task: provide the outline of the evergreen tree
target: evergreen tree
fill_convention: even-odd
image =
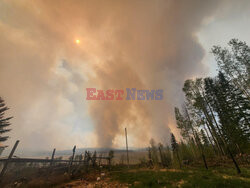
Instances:
[[[213,78],[198,78],[194,80],[189,79],[185,81],[183,89],[186,99],[182,114],[177,107],[175,110],[175,114],[177,126],[181,131],[181,135],[189,145],[197,146],[202,155],[205,166],[207,168],[206,160],[204,155],[205,151],[212,146],[215,152],[221,155],[221,157],[227,153],[231,158],[236,168],[238,173],[240,173],[240,169],[233,155],[248,150],[250,143],[250,105],[249,101],[250,97],[250,49],[247,44],[236,39],[232,39],[229,43],[230,49],[222,48],[219,46],[214,46],[212,52],[215,56],[219,69],[220,70],[217,77]],[[172,135],[171,138],[173,152],[178,151],[178,145],[175,140],[174,135]],[[183,142],[180,148],[185,148]]]
[[[167,166],[166,162],[166,158],[163,145],[162,143],[159,143],[158,146],[160,157],[162,166]]]
[[[10,130],[12,130],[7,128],[11,125],[10,124],[9,120],[13,118],[14,117],[5,117],[5,112],[9,109],[5,104],[4,100],[0,97],[0,142],[1,146],[0,144],[0,149],[2,150],[7,146],[3,146],[1,143],[2,142],[6,141],[9,137],[10,136],[3,136],[3,134],[10,131]]]
[[[166,146],[164,153],[165,166],[166,165],[168,168],[171,164],[172,160],[171,154],[171,150],[169,146]]]
[[[201,141],[199,136],[195,131],[195,138],[198,146],[200,150],[201,155],[204,163],[205,168],[208,169],[208,168],[205,155],[204,153],[204,149],[201,143]]]
[[[158,158],[158,154],[156,144],[154,139],[152,138],[150,141],[151,151],[151,155],[152,161],[154,164],[158,164],[159,160]]]
[[[195,81],[193,80],[186,80],[184,84],[183,90],[185,94],[186,98],[186,102],[188,110],[185,111],[191,111],[191,116],[195,117],[194,121],[199,127],[207,125],[216,145],[221,153],[224,154],[223,143],[220,137],[221,137],[220,130],[220,126],[217,120],[215,113],[212,108],[211,105],[210,100],[206,95],[204,85],[204,80],[202,79],[196,79]],[[193,130],[193,135],[195,135],[194,132]]]
[[[182,115],[177,107],[175,107],[175,115],[177,127],[178,128],[182,131],[180,132],[182,137],[186,140],[189,140],[190,138],[190,131],[191,129],[190,125],[183,115]]]
[[[182,141],[181,141],[179,145],[180,158],[185,161],[193,161],[193,156],[191,150],[190,145],[186,144]]]
[[[204,146],[207,147],[209,146],[209,141],[206,135],[205,134],[204,130],[202,128],[201,130],[201,136]]]
[[[221,46],[215,46],[212,48],[212,52],[214,55],[216,59],[219,69],[222,73],[226,75],[227,79],[234,84],[234,86],[241,90],[248,99],[250,99],[250,76],[249,78],[250,72],[250,49],[248,45],[244,42],[240,41],[236,39],[233,39],[229,41],[228,46],[229,44],[230,49],[219,47]]]
[[[171,133],[171,145],[173,152],[173,154],[176,154],[177,159],[179,163],[180,169],[181,167],[181,163],[178,150],[178,143],[176,141],[175,137],[173,133]]]
[[[213,109],[217,112],[221,126],[221,130],[228,144],[234,145],[237,144],[237,148],[244,147],[249,143],[249,123],[248,125],[249,119],[249,114],[247,114],[249,107],[249,103],[248,99],[243,96],[239,89],[236,88],[227,81],[223,73],[219,71],[219,74],[215,81],[209,78],[205,79],[205,84],[207,96],[210,96],[212,102],[211,102]]]

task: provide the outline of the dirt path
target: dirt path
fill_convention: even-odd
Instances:
[[[90,182],[83,180],[75,180],[69,183],[67,183],[65,184],[57,187],[62,188],[94,188],[98,187],[105,188],[127,188],[128,186],[129,185],[124,185],[118,182],[114,182],[109,180],[108,178],[104,178],[104,179],[92,182]]]

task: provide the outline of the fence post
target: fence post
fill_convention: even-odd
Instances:
[[[6,162],[5,163],[3,168],[0,174],[0,183],[2,181],[2,177],[3,177],[5,172],[7,169],[8,164],[12,157],[19,143],[19,140],[17,140],[10,153]]]
[[[80,154],[79,161],[79,165],[83,164],[82,163],[83,154]]]
[[[99,166],[101,166],[102,154],[100,154],[99,157]]]
[[[129,169],[129,159],[128,148],[128,144],[127,133],[127,129],[125,127],[125,134],[126,140],[126,144],[127,158],[127,163]]]
[[[54,165],[53,164],[54,157],[56,149],[55,147],[52,154],[50,166]]]
[[[76,146],[74,146],[73,150],[73,154],[71,159],[70,162],[69,166],[69,170],[68,170],[70,174],[72,164],[74,159],[75,152],[76,148]]]
[[[111,159],[112,158],[108,157],[108,162],[109,170],[111,167]]]

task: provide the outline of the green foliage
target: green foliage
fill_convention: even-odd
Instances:
[[[176,139],[173,133],[171,133],[171,145],[173,152],[179,151],[178,150],[178,142],[177,144]]]
[[[219,168],[208,170],[200,169],[196,169],[192,168],[194,169],[176,170],[172,169],[164,171],[146,170],[141,170],[135,171],[137,170],[129,171],[125,170],[117,172],[111,172],[111,177],[113,181],[118,181],[125,184],[129,184],[133,187],[200,187],[204,188],[217,187],[226,187],[230,188],[239,187],[249,187],[250,177],[250,173],[249,169],[243,169],[243,173],[240,175],[235,175],[235,172],[230,168],[224,169],[226,168]]]
[[[219,72],[219,75],[214,80],[207,78],[205,81],[206,94],[210,99],[210,103],[213,109],[218,115],[219,121],[221,125],[221,130],[225,137],[227,142],[233,146],[236,142],[240,146],[244,148],[249,142],[250,135],[249,128],[249,116],[248,112],[249,106],[249,100],[243,96],[241,92],[236,88],[227,80],[222,72]]]
[[[166,166],[169,167],[171,165],[172,161],[172,159],[171,150],[169,146],[167,146],[164,151],[164,157]]]
[[[172,161],[171,152],[170,148],[167,146],[165,149],[161,143],[159,143],[159,150],[162,164],[164,167],[168,167],[170,166]]]
[[[109,158],[112,160],[114,157],[114,151],[112,150],[110,150],[108,154]],[[94,153],[95,157],[96,155],[96,150]]]
[[[205,133],[203,129],[201,129],[201,136],[204,146],[207,147],[209,146],[209,142],[207,136],[206,137]]]
[[[185,104],[181,113],[179,109],[175,107],[175,112],[176,122],[182,136],[187,142],[194,141],[192,145],[193,153],[195,154],[197,149],[205,162],[205,155],[212,157],[211,150],[215,154],[222,156],[226,154],[231,158],[239,174],[240,170],[234,156],[238,154],[249,152],[250,140],[250,66],[250,49],[247,44],[236,39],[232,39],[229,43],[229,49],[218,46],[213,47],[212,52],[215,56],[219,69],[218,76],[211,78],[205,78],[189,79],[184,82],[183,91],[185,95]],[[184,143],[182,146],[184,151],[188,150]],[[175,151],[175,146],[172,139],[172,147]],[[207,136],[204,131],[204,130],[206,130]]]
[[[190,134],[191,128],[190,124],[186,118],[181,114],[179,109],[175,107],[175,116],[177,125],[177,129],[178,128],[182,131],[180,132],[182,137],[186,140],[188,140],[190,138]]]
[[[3,134],[10,131],[12,129],[7,129],[7,128],[10,124],[9,120],[13,118],[11,117],[7,117],[6,119],[5,114],[5,112],[9,109],[5,104],[4,100],[0,97],[0,144],[5,141],[10,137],[6,136],[2,136],[2,134]],[[0,145],[0,148],[4,148],[4,146]]]
[[[156,143],[154,139],[151,139],[150,142],[150,149],[152,162],[155,164],[158,164],[159,162],[158,154],[158,150],[156,146]]]
[[[171,145],[173,152],[173,157],[175,154],[178,161],[180,167],[180,169],[182,165],[181,164],[181,160],[179,156],[179,146],[177,142],[173,133],[171,133]]]
[[[250,99],[250,76],[249,78],[250,72],[250,49],[248,45],[244,42],[240,41],[236,39],[233,39],[229,41],[228,46],[229,44],[229,49],[220,47],[221,46],[215,46],[212,48],[212,52],[214,55],[216,59],[219,69],[222,73],[226,75],[227,79],[236,87],[241,90],[244,94],[246,96]]]
[[[193,147],[188,144],[186,144],[182,141],[179,145],[180,158],[184,161],[188,161],[189,162],[193,161],[194,155],[193,156],[192,151],[191,147]]]

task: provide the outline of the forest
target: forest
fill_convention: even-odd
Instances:
[[[250,148],[250,105],[249,101],[250,97],[250,48],[246,43],[233,38],[228,44],[230,48],[223,48],[219,46],[214,46],[211,52],[215,57],[218,67],[218,75],[212,78],[211,77],[191,79],[186,80],[183,87],[183,91],[185,95],[185,100],[181,108],[174,107],[176,123],[182,137],[181,141],[177,143],[175,136],[172,132],[171,137],[171,147],[166,147],[165,152],[162,143],[158,145],[161,155],[163,164],[168,165],[170,158],[170,151],[173,151],[173,155],[181,166],[182,161],[189,163],[201,158],[206,169],[208,169],[207,160],[215,158],[222,161],[229,157],[239,174],[241,171],[236,158],[248,163]],[[152,151],[156,148],[154,140],[151,140],[149,151]]]

